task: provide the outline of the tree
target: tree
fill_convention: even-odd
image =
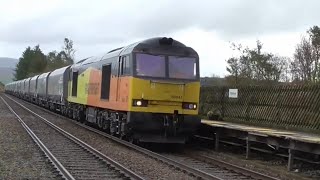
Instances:
[[[236,79],[234,80],[236,85],[238,84],[238,79],[241,68],[240,65],[239,59],[237,58],[231,57],[233,58],[229,58],[227,61],[227,62],[229,65],[230,66],[225,69],[232,75],[230,76],[232,76]]]
[[[50,51],[46,57],[47,61],[47,64],[46,71],[52,71],[59,68],[69,65],[65,60],[64,62],[63,55],[61,52],[57,53],[56,51],[51,51],[51,53]]]
[[[315,69],[313,75],[313,81],[319,81],[320,77],[319,68],[320,51],[320,28],[317,26],[315,26],[311,28],[306,32],[310,35],[309,36],[311,41],[313,53],[314,61],[315,62],[314,65]]]
[[[304,83],[316,83],[320,81],[320,71],[319,67],[320,51],[320,29],[318,26],[314,26],[307,30],[307,37],[305,36],[302,37],[300,42],[297,44],[294,55],[294,59],[291,63],[291,70],[293,75],[294,81],[298,82],[299,81],[303,82]]]
[[[40,73],[43,73],[47,65],[46,58],[46,57],[40,48],[40,47],[38,44],[33,50],[32,58],[29,65],[29,68],[28,73],[29,71],[28,77],[33,76]]]
[[[68,39],[69,38],[65,38],[64,41],[64,47],[62,47],[62,49],[59,53],[56,51],[52,51],[48,53],[47,57],[47,61],[48,65],[47,66],[46,71],[52,71],[59,68],[70,65],[74,63],[74,55],[75,51],[73,48],[73,41]]]
[[[44,72],[45,69],[47,64],[45,55],[42,52],[39,45],[38,45],[31,49],[31,47],[27,47],[25,51],[23,52],[22,57],[19,58],[19,61],[17,65],[16,64],[15,72],[14,77],[15,75],[15,80],[19,80],[33,76],[40,73]]]
[[[22,57],[19,58],[19,61],[16,66],[15,71],[15,75],[14,73],[15,80],[20,80],[26,77],[27,77],[28,73],[28,66],[29,62],[28,62],[30,59],[32,55],[31,56],[32,52],[30,51],[32,51],[30,47],[27,47],[25,51],[23,52]]]
[[[273,65],[272,73],[271,73],[273,77],[272,78],[272,79],[277,81],[288,82],[290,78],[290,65],[289,67],[290,62],[290,58],[286,57],[276,56],[272,56],[271,60],[271,64]]]
[[[31,47],[27,47],[25,51],[22,53],[22,57],[19,58],[19,61],[15,69],[15,80],[19,80],[33,76],[39,74],[57,69],[68,65],[73,64],[75,51],[73,47],[73,41],[68,39],[69,38],[65,38],[64,41],[64,46],[60,52],[54,51],[49,52],[47,55],[44,55],[39,45],[36,46],[32,49]]]
[[[233,84],[265,84],[266,81],[271,82],[279,82],[280,80],[287,79],[288,65],[289,58],[282,57],[275,55],[271,53],[262,53],[263,44],[258,40],[256,43],[256,48],[251,49],[247,48],[242,48],[241,44],[237,46],[233,44],[233,50],[236,50],[240,52],[240,57],[233,57],[228,59],[227,62],[228,63],[227,70],[230,74],[227,78],[229,82],[235,82]]]
[[[74,63],[74,55],[75,51],[73,48],[73,41],[68,39],[69,38],[65,38],[64,41],[64,45],[59,53],[56,51],[52,51],[48,53],[47,58],[48,65],[46,69],[47,71],[51,71],[62,67],[70,65]]]
[[[315,66],[313,66],[314,60],[312,56],[312,46],[309,40],[304,37],[302,37],[301,41],[297,46],[295,50],[294,56],[294,60],[292,63],[292,72],[296,78],[296,80],[300,80],[304,82],[310,82],[314,80],[314,76],[316,73]]]
[[[75,51],[73,47],[73,41],[68,39],[69,38],[65,38],[64,41],[64,46],[62,51],[60,52],[61,56],[62,57],[63,57],[65,62],[69,65],[74,63],[74,57]]]

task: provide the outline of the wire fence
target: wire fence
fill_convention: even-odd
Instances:
[[[240,122],[244,123],[279,128],[291,129],[320,130],[320,85],[289,85],[285,86],[265,86],[229,87],[201,87],[200,104],[200,115],[206,115],[210,111],[221,116],[224,121]],[[229,97],[229,93],[232,93],[232,89],[237,89],[238,93],[236,98]]]

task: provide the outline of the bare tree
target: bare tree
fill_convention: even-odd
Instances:
[[[304,82],[308,82],[315,81],[316,68],[315,68],[313,55],[312,46],[310,42],[307,38],[303,37],[302,37],[301,41],[297,46],[294,55],[294,60],[292,63],[292,72],[294,75],[298,80],[302,80]]]
[[[247,83],[251,84],[256,83],[264,84],[265,81],[271,82],[269,81],[275,82],[284,81],[288,75],[287,76],[289,65],[289,58],[283,57],[278,56],[271,53],[263,53],[262,50],[263,45],[258,39],[256,46],[257,47],[253,49],[245,48],[243,49],[241,45],[236,46],[234,43],[232,44],[233,50],[237,50],[241,53],[240,57],[233,57],[228,59],[227,62],[228,63],[227,70],[230,74],[227,78],[231,80],[234,79],[237,85],[240,79],[243,80]]]
[[[73,41],[68,39],[69,38],[65,38],[64,41],[64,47],[62,47],[63,49],[60,53],[63,58],[64,56],[64,60],[66,61],[66,64],[72,64],[74,63],[74,59],[75,49],[73,47]]]
[[[313,80],[314,82],[318,82],[320,77],[319,68],[320,50],[320,28],[317,26],[313,26],[315,27],[310,28],[307,32],[309,35],[312,47],[313,55],[312,53],[314,60],[314,65],[315,69],[313,75]]]

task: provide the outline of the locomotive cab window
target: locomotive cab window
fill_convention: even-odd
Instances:
[[[120,61],[119,64],[120,69],[119,70],[119,76],[128,75],[130,74],[130,67],[129,67],[130,65],[129,56],[122,56]]]
[[[126,61],[125,56],[124,56],[120,58],[119,61],[119,76],[120,76],[124,75],[125,65],[125,59]]]
[[[121,64],[121,70],[120,75],[124,75],[125,67],[125,59],[126,61],[125,57],[126,56],[122,57]]]
[[[192,57],[183,57],[173,56],[169,56],[169,76],[170,78],[185,79],[195,79],[197,74],[196,73],[196,59]]]
[[[198,78],[198,63],[196,58],[194,57],[171,56],[158,55],[142,54],[136,54],[136,58],[135,62],[136,68],[136,76],[142,76],[160,78],[179,79],[194,80]]]
[[[130,75],[131,74],[131,70],[130,66],[131,68],[130,61],[130,56],[126,56],[126,60],[125,65],[126,69],[125,67],[125,73],[126,75]]]
[[[136,73],[138,76],[157,77],[165,77],[166,75],[166,65],[165,56],[161,55],[140,54],[139,54],[137,54],[136,57]]]

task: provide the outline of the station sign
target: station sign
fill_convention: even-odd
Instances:
[[[238,98],[238,89],[229,89],[229,98]]]

